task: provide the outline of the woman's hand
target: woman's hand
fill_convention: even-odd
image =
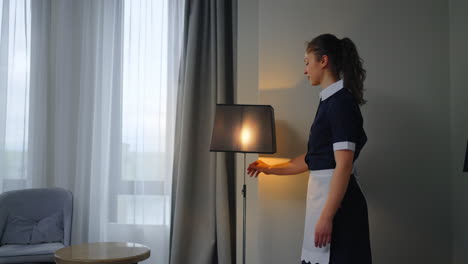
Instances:
[[[331,238],[333,223],[332,219],[328,219],[323,217],[320,217],[315,227],[315,247],[324,247],[328,244],[331,243]]]
[[[260,172],[262,172],[266,174],[270,174],[271,172],[271,166],[260,160],[258,160],[250,164],[247,170],[249,175],[252,177],[252,176],[257,177]]]

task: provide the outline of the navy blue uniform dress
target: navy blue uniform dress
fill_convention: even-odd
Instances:
[[[315,222],[307,221],[307,217],[317,219],[314,215],[319,215],[324,207],[308,204],[306,219],[306,226],[302,257],[302,263],[318,264],[371,264],[372,262],[369,233],[368,212],[366,200],[357,180],[354,164],[367,140],[363,127],[363,120],[359,106],[354,97],[343,85],[343,81],[339,80],[321,91],[319,106],[309,134],[308,149],[305,159],[311,174],[321,181],[324,175],[331,175],[336,166],[334,151],[346,149],[354,151],[353,169],[346,192],[339,208],[334,216],[331,242],[328,249],[327,255],[320,255],[316,248],[312,248],[314,230],[310,230]],[[313,182],[315,178],[310,178],[308,198],[316,192],[320,192],[320,186],[315,190],[309,190],[314,188],[318,185]],[[321,189],[329,189],[327,185]],[[329,263],[319,263],[319,260],[323,262]],[[327,193],[322,196],[327,196]],[[314,203],[308,200],[307,202]]]

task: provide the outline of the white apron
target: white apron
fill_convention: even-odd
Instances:
[[[335,169],[328,169],[326,170],[318,170],[310,171],[308,184],[306,208],[305,223],[303,244],[302,248],[301,259],[312,264],[328,264],[330,256],[330,244],[328,244],[324,247],[315,247],[315,226],[321,214],[323,208],[327,200],[331,181]],[[355,173],[354,168],[352,173]]]

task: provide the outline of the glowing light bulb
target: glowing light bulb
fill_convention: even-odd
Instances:
[[[250,143],[251,137],[251,132],[249,128],[247,127],[243,127],[241,131],[241,142],[243,146],[248,145]]]

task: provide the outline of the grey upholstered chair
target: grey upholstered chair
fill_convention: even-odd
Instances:
[[[73,204],[72,192],[58,188],[47,188],[45,189],[29,189],[5,192],[0,195],[0,264],[9,263],[54,262],[54,255],[55,251],[65,246],[70,246],[71,237]],[[33,223],[33,228],[30,227],[30,223]],[[28,241],[26,244],[24,240]]]

